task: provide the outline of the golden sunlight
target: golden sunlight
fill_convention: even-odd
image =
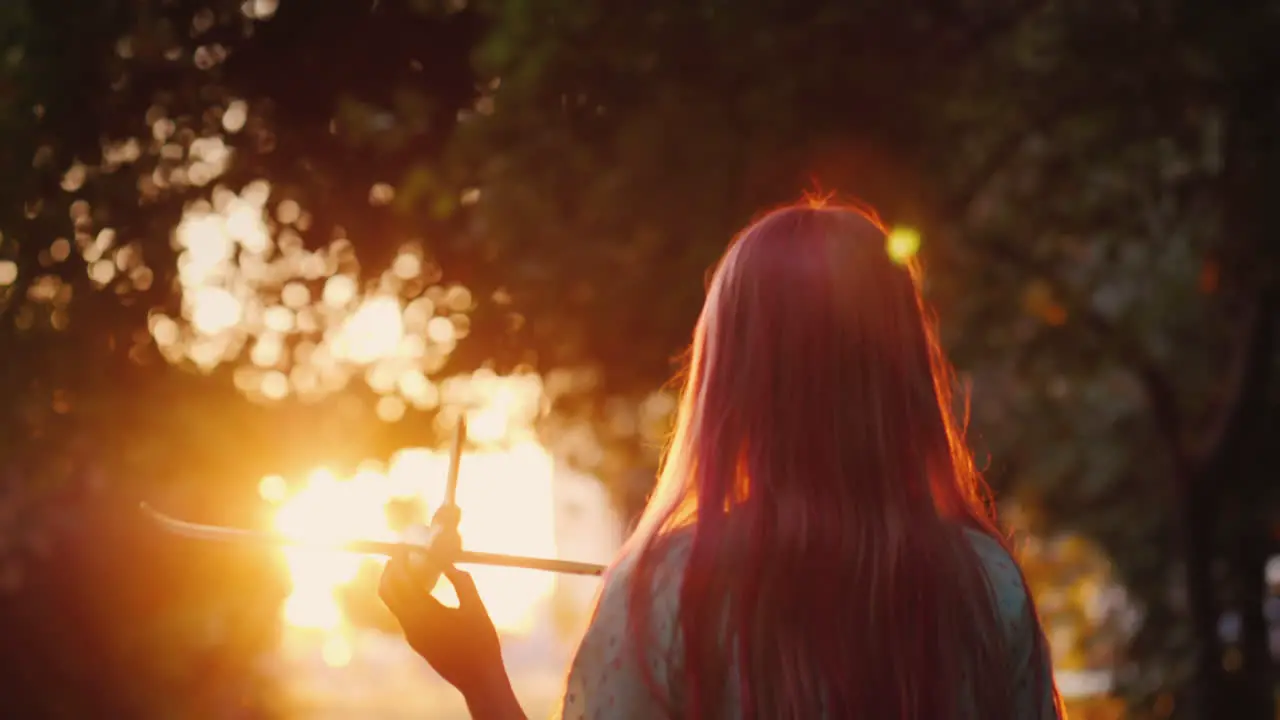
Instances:
[[[360,364],[367,364],[381,358],[393,356],[400,347],[405,331],[400,304],[394,297],[378,296],[366,300],[355,313],[350,316],[341,328],[334,350],[334,356]]]
[[[306,210],[290,199],[272,203],[270,184],[255,181],[237,192],[216,186],[209,200],[191,204],[174,234],[182,296],[180,315],[151,314],[150,333],[166,359],[210,370],[222,363],[235,362],[234,383],[248,397],[271,402],[295,396],[305,401],[342,391],[351,380],[360,379],[377,395],[377,416],[388,423],[401,420],[410,408],[433,412],[444,437],[461,411],[467,415],[471,439],[461,467],[457,500],[462,509],[460,532],[468,550],[557,558],[560,541],[578,545],[567,553],[602,563],[616,545],[613,512],[594,480],[582,481],[556,464],[533,430],[546,408],[548,389],[534,373],[499,376],[488,370],[444,378],[435,376],[468,330],[475,299],[465,286],[439,284],[439,271],[419,243],[407,243],[381,277],[362,281],[352,242],[341,237],[321,247],[307,248],[296,230],[307,223]],[[442,502],[449,454],[432,448],[405,448],[384,464],[366,463],[350,475],[319,466],[303,477],[263,476],[257,488],[277,531],[303,540],[400,539],[409,521],[425,523]],[[356,664],[368,635],[344,610],[343,600],[358,578],[363,585],[380,562],[364,556],[290,548],[280,551],[292,588],[280,611],[285,632],[281,648],[298,648],[332,668]],[[585,608],[598,580],[582,578],[563,580],[544,572],[473,566],[469,570],[502,634],[541,643],[534,627],[568,608]],[[428,590],[446,604],[457,599],[446,582]],[[557,525],[556,500],[567,504]]]
[[[471,292],[462,286],[422,285],[440,279],[419,243],[406,243],[388,268],[376,279],[359,280],[359,263],[350,239],[338,238],[324,246],[308,249],[295,229],[277,223],[306,224],[306,213],[296,202],[282,199],[271,213],[271,185],[257,180],[237,192],[217,186],[208,200],[191,203],[174,233],[182,295],[181,317],[169,317],[158,311],[150,319],[151,333],[162,354],[172,362],[190,362],[207,371],[222,363],[248,359],[236,368],[236,386],[252,398],[271,401],[293,396],[313,400],[344,389],[351,379],[363,376],[372,391],[384,397],[378,415],[390,423],[400,419],[409,406],[430,411],[439,405],[438,389],[426,377],[440,370],[470,326]],[[117,271],[114,263],[103,259],[103,284]]]
[[[507,429],[507,422],[519,421],[515,389],[523,378],[488,378],[481,374],[483,392],[492,392],[493,403],[468,412],[487,433],[476,440],[486,445],[463,456],[457,500],[464,513],[459,530],[468,549],[550,557],[557,556],[553,487],[554,463],[549,453],[532,439]],[[389,511],[394,503],[405,500],[419,502],[426,516],[442,503],[449,459],[447,452],[415,447],[397,452],[385,470],[365,468],[348,477],[339,477],[323,467],[313,471],[291,493],[280,476],[268,476],[258,485],[262,499],[277,506],[273,520],[278,531],[299,539],[345,540],[359,538],[393,540],[399,536]],[[363,564],[380,561],[358,556],[291,548],[282,551],[293,588],[282,609],[283,619],[289,628],[321,632],[324,662],[337,667],[350,661],[350,651],[344,644],[350,631],[338,594],[356,578]],[[546,573],[500,568],[469,568],[498,628],[506,634],[527,634],[555,588],[556,577]],[[443,582],[432,591],[442,602],[455,602],[451,587]]]
[[[182,303],[175,309],[154,309],[147,326],[160,354],[169,362],[207,372],[229,366],[235,387],[253,401],[269,403],[292,399],[305,403],[344,393],[355,382],[372,390],[377,417],[389,424],[434,415],[440,437],[447,437],[462,411],[471,430],[458,488],[463,544],[471,550],[608,563],[621,543],[623,529],[609,494],[599,480],[569,465],[599,466],[604,452],[590,426],[579,422],[546,426],[556,459],[534,430],[553,397],[594,387],[595,373],[561,368],[543,378],[529,371],[504,377],[483,369],[467,375],[443,376],[449,357],[469,333],[478,300],[470,289],[445,279],[428,239],[406,238],[384,271],[362,268],[355,239],[336,234],[327,241],[303,240],[314,220],[307,208],[259,179],[235,190],[218,182],[232,150],[218,136],[192,142],[189,160],[171,167],[163,182],[209,186],[208,198],[190,203],[172,234]],[[293,717],[461,717],[456,695],[422,681],[421,664],[404,641],[367,613],[377,608],[374,586],[380,562],[364,556],[291,548],[277,552],[292,588],[279,609],[282,633],[271,658]],[[395,540],[429,519],[443,497],[448,455],[434,448],[408,448],[348,473],[318,466],[302,476],[264,475],[256,489],[276,531],[302,538]],[[562,689],[559,668],[587,623],[600,578],[488,567],[468,567],[501,634],[514,684],[546,715]],[[154,279],[110,229],[76,240],[91,279],[99,288],[126,278],[140,288]],[[251,106],[233,98],[219,119],[226,132],[242,132],[253,123]],[[108,167],[132,161],[142,151],[136,141],[103,148]],[[277,0],[249,0],[241,10],[253,19],[275,13]],[[17,266],[0,260],[0,290],[17,280]],[[446,583],[425,589],[447,604],[456,598]],[[171,119],[156,122],[157,138],[175,132]],[[87,217],[88,205],[81,199],[71,210]],[[379,201],[391,198],[385,188],[378,188]]]

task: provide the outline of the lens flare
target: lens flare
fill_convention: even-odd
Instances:
[[[886,240],[886,250],[891,259],[898,264],[904,264],[911,260],[919,251],[921,244],[921,235],[916,229],[908,227],[895,227],[889,233]]]

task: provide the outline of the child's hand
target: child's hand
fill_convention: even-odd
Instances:
[[[398,620],[411,647],[428,662],[439,675],[460,690],[470,703],[510,688],[503,664],[498,634],[469,574],[452,568],[444,568],[443,573],[455,589],[460,605],[456,608],[447,607],[430,595],[431,588],[424,586],[423,577],[435,574],[416,572],[406,556],[391,558],[383,572],[379,592],[381,598]]]

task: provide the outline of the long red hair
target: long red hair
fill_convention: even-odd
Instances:
[[[718,718],[735,704],[745,717],[778,720],[831,717],[879,720],[1014,720],[1014,677],[986,574],[963,529],[972,528],[1003,543],[986,486],[976,470],[952,409],[952,378],[922,297],[916,264],[891,258],[881,222],[863,209],[806,203],[773,210],[738,234],[715,271],[694,337],[675,429],[654,493],[624,551],[634,558],[629,629],[642,649],[650,636],[653,582],[669,533],[692,536],[679,603],[679,655],[672,667],[670,708],[684,718]],[[1038,632],[1035,653],[1047,652]]]

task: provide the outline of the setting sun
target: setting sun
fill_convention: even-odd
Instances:
[[[340,238],[326,247],[307,249],[288,228],[272,236],[268,207],[271,185],[259,181],[236,193],[218,188],[209,202],[192,204],[175,233],[183,295],[182,318],[153,314],[150,331],[167,357],[209,368],[245,350],[249,362],[236,370],[236,385],[251,397],[274,402],[294,395],[306,399],[341,390],[359,377],[378,395],[375,415],[387,423],[402,420],[410,408],[435,412],[441,429],[463,411],[471,428],[471,441],[462,464],[457,499],[463,511],[460,531],[468,550],[557,557],[553,485],[554,461],[532,431],[546,400],[541,378],[530,374],[500,376],[485,370],[444,379],[434,376],[467,330],[474,299],[467,287],[436,285],[415,297],[403,288],[435,270],[421,248],[407,244],[377,283],[361,286],[349,242]],[[329,542],[361,539],[398,540],[408,520],[424,524],[442,501],[449,455],[431,448],[404,448],[383,464],[367,463],[348,475],[318,466],[302,477],[264,476],[257,487],[262,501],[273,507],[273,529],[296,539]],[[363,556],[292,547],[281,551],[292,589],[281,610],[286,632],[309,634],[324,663],[334,668],[353,662],[353,630],[340,596],[376,560]],[[479,566],[470,568],[496,624],[507,636],[528,634],[558,585],[554,574]],[[287,226],[305,222],[305,210],[283,201],[274,218]],[[443,601],[451,601],[452,589],[445,582],[431,591]],[[397,512],[409,506],[412,519]]]
[[[478,439],[493,446],[466,455],[461,467],[457,501],[464,511],[460,531],[469,550],[553,557],[557,555],[552,483],[553,463],[548,451],[528,438],[505,442],[514,392],[498,382],[494,387],[494,405],[472,411],[484,433]],[[396,501],[417,501],[425,517],[442,503],[449,459],[446,452],[417,448],[402,450],[392,458],[385,471],[365,469],[345,478],[319,467],[289,491],[283,478],[268,475],[258,486],[263,500],[277,506],[274,520],[277,531],[300,540],[399,539],[388,510]],[[344,664],[350,655],[339,648],[347,626],[338,596],[343,587],[355,580],[364,563],[380,562],[362,556],[293,548],[282,550],[293,589],[283,607],[283,617],[288,627],[325,632],[323,658],[331,664]],[[529,632],[541,605],[549,599],[556,582],[554,575],[534,571],[481,567],[470,569],[498,628],[509,635]],[[448,603],[454,598],[446,583],[434,588],[435,596]]]

